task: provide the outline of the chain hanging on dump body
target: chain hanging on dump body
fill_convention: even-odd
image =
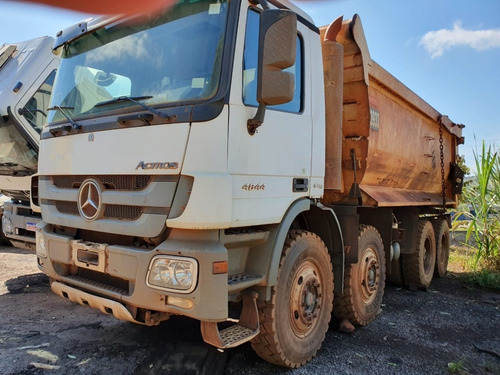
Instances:
[[[446,182],[445,178],[444,161],[444,155],[443,134],[443,123],[442,118],[439,122],[439,130],[440,156],[441,174],[442,192],[441,190],[442,200],[443,210],[446,210]]]

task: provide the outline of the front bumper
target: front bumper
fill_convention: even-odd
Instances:
[[[149,313],[161,313],[185,315],[203,321],[224,321],[228,315],[228,281],[227,274],[213,275],[213,262],[227,261],[227,249],[216,240],[216,236],[210,236],[204,240],[202,236],[185,231],[177,235],[173,232],[170,237],[153,250],[106,244],[85,244],[90,247],[95,246],[99,255],[97,264],[84,264],[76,259],[75,240],[71,237],[53,233],[52,226],[43,222],[37,226],[37,235],[45,241],[46,255],[37,253],[39,268],[50,277],[53,291],[57,294],[83,305],[89,305],[123,320],[146,323],[137,318],[137,309],[142,309]],[[157,255],[181,256],[196,259],[198,263],[197,287],[189,294],[158,290],[147,286],[146,278],[151,261]]]
[[[29,205],[14,203],[8,201],[4,203],[4,212],[2,217],[4,234],[12,243],[14,246],[30,250],[35,250],[35,226],[41,221],[41,217],[33,213]]]

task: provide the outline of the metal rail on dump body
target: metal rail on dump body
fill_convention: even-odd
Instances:
[[[409,206],[441,206],[445,197],[447,206],[456,206],[457,196],[453,186],[460,177],[455,175],[456,169],[454,165],[457,155],[457,146],[463,143],[461,132],[463,126],[454,123],[438,112],[370,58],[360,19],[356,15],[352,20],[344,22],[336,37],[337,41],[343,48],[343,116],[341,125],[336,118],[327,118],[327,148],[336,148],[342,139],[341,166],[341,179],[336,168],[326,168],[326,188],[324,202],[341,202],[352,198],[352,186],[359,186],[358,197],[365,205],[384,207]],[[338,61],[325,62],[325,71],[338,69]]]

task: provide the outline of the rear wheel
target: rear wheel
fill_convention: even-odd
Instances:
[[[435,233],[436,237],[436,262],[434,272],[434,276],[439,277],[443,277],[446,275],[448,263],[450,247],[450,229],[447,220],[441,219],[434,222],[433,223]]]
[[[302,366],[314,357],[322,344],[329,325],[333,302],[333,274],[330,256],[324,243],[318,236],[312,233],[298,230],[290,230],[282,253],[278,275],[277,283],[272,289],[272,296],[270,301],[259,301],[260,334],[252,340],[252,347],[261,358],[277,365],[293,368]]]
[[[365,326],[374,320],[381,306],[385,287],[385,258],[383,242],[379,233],[373,226],[361,225],[359,229],[358,241],[359,253],[358,263],[347,266],[345,270],[344,285],[344,294],[339,298],[335,298],[335,303],[334,314],[337,318],[349,320],[352,324],[359,326]]]
[[[405,283],[411,287],[428,287],[432,281],[436,259],[436,241],[432,223],[428,220],[421,220],[419,224],[415,252],[411,254],[402,254],[402,258],[403,272]]]

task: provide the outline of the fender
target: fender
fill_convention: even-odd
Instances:
[[[334,293],[340,295],[343,293],[344,285],[344,267],[345,263],[344,240],[340,223],[337,216],[332,208],[326,207],[320,203],[315,203],[311,205],[311,210],[305,213],[308,224],[309,230],[320,236],[325,243],[331,255],[333,265],[334,277]]]
[[[273,245],[267,276],[267,287],[264,292],[263,288],[259,290],[260,297],[266,300],[271,298],[270,288],[276,284],[280,260],[286,237],[294,221],[301,216],[302,217],[300,229],[311,231],[319,236],[325,243],[332,257],[335,285],[335,293],[342,294],[343,290],[344,270],[344,253],[343,238],[338,219],[333,210],[318,203],[314,203],[307,199],[303,199],[294,202],[289,208],[279,226]]]
[[[267,285],[268,293],[265,294],[269,296],[266,300],[270,298],[270,287],[276,285],[279,265],[284,244],[289,230],[294,220],[302,213],[310,210],[310,199],[301,199],[292,203],[285,214],[281,222],[277,231],[272,249],[271,257],[267,274]]]

